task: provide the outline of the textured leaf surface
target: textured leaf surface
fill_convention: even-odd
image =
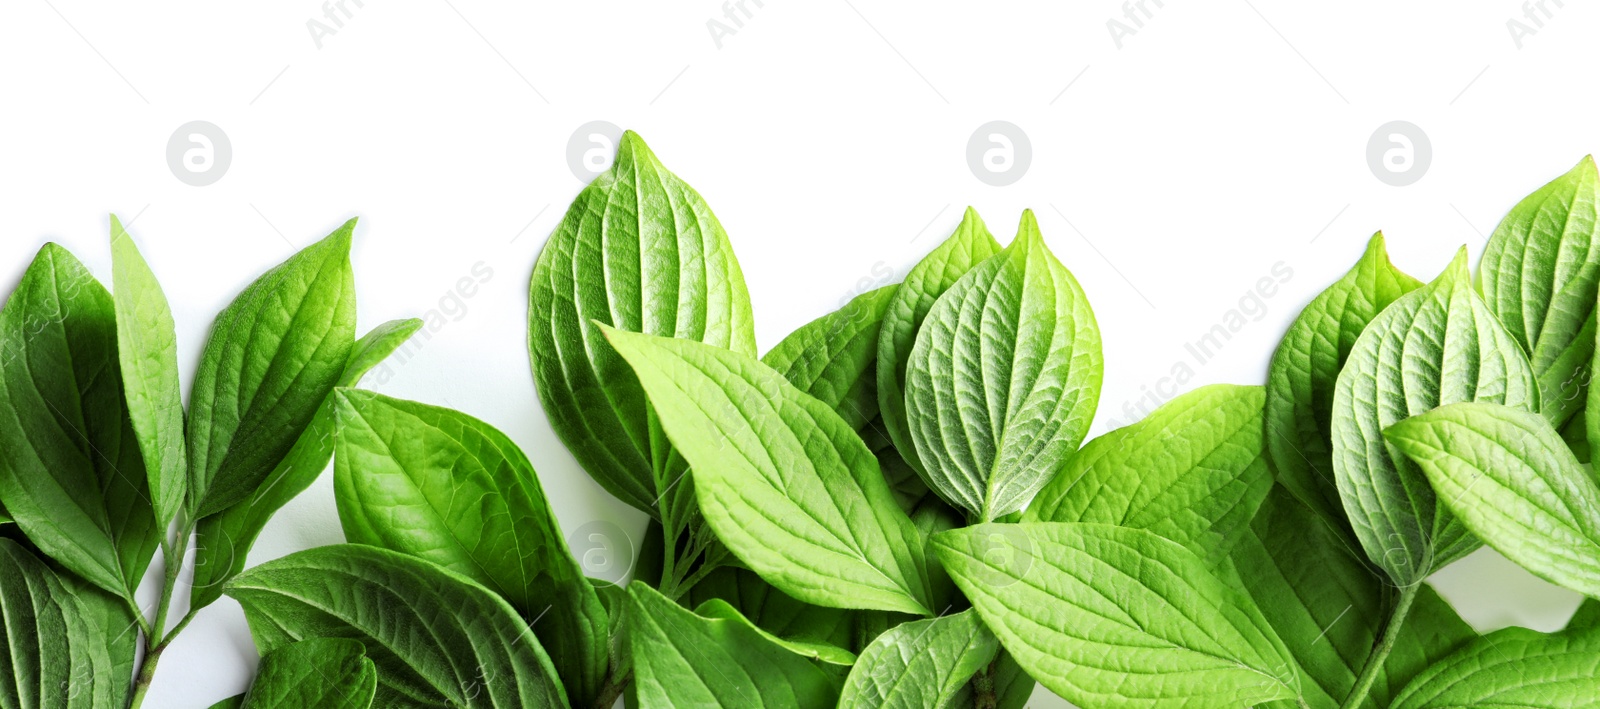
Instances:
[[[971,270],[939,298],[920,329],[908,364],[906,400],[908,419],[928,485],[949,503],[986,522],[1022,508],[1083,439],[1099,399],[1103,365],[1099,332],[1086,297],[1074,278],[1047,249],[1031,212],[1025,212],[1016,240],[999,255]]]
[[[1499,224],[1485,248],[1479,267],[1479,281],[1486,304],[1529,355],[1540,388],[1542,412],[1559,426],[1585,404],[1586,370],[1595,352],[1595,314],[1597,287],[1600,283],[1600,237],[1596,233],[1600,194],[1600,178],[1592,157],[1586,157],[1571,170],[1520,201]]]
[[[201,520],[196,529],[194,577],[190,604],[196,608],[208,605],[221,597],[224,582],[244,570],[249,552],[258,536],[275,513],[314,482],[328,467],[334,452],[335,415],[331,393],[292,450],[249,497],[221,512]],[[390,321],[377,327],[355,344],[339,382],[340,387],[355,387],[365,375],[405,343],[423,324],[420,319]]]
[[[1291,655],[1247,596],[1214,575],[1202,558],[1153,532],[1101,524],[1032,523],[1024,524],[985,524],[935,535],[934,551],[991,630],[1025,670],[1045,687],[1082,707],[1236,707],[1298,696],[1298,680]]]
[[[939,709],[948,705],[975,673],[985,668],[999,652],[999,642],[982,622],[975,611],[968,610],[953,615],[902,624],[881,635],[862,654],[846,679],[839,705],[848,708]]]
[[[1273,490],[1233,551],[1233,561],[1245,589],[1296,659],[1303,673],[1302,696],[1311,709],[1338,709],[1352,689],[1388,617],[1385,598],[1396,593],[1363,563],[1360,550],[1351,548],[1344,535],[1282,487]],[[1430,587],[1422,586],[1395,644],[1363,707],[1385,709],[1395,694],[1420,671],[1477,636]]]
[[[572,694],[592,702],[604,680],[607,655],[607,622],[604,607],[570,552],[530,462],[512,441],[490,425],[460,412],[343,388],[335,395],[338,424],[335,490],[346,541],[380,547],[422,558],[477,581],[506,600],[527,619],[541,618],[535,627]]]
[[[611,348],[593,322],[624,330],[699,341],[755,356],[753,320],[745,283],[725,231],[699,194],[663,166],[638,135],[630,131],[623,135],[614,164],[580,193],[539,256],[532,278],[529,345],[539,396],[557,434],[590,475],[613,495],[653,515],[658,515],[660,467],[670,458],[665,440],[653,433],[647,401],[631,369]]]
[[[102,628],[89,623],[76,597],[58,579],[56,573],[12,540],[0,538],[0,645],[8,649],[0,655],[0,706],[19,709],[56,708],[86,709],[117,705],[117,676],[107,646],[108,636],[124,628]],[[125,676],[121,682],[123,690],[131,679]]]
[[[158,282],[119,220],[114,215],[111,219],[114,306],[117,322],[118,355],[128,410],[147,470],[149,495],[154,507],[158,529],[164,532],[183,507],[187,481],[187,456],[184,438],[184,416],[177,359],[175,324],[166,298]]]
[[[1547,635],[1516,627],[1500,630],[1477,639],[1420,674],[1395,701],[1391,709],[1444,709],[1448,707],[1478,707],[1528,709],[1568,709],[1591,706],[1600,694],[1600,632],[1593,628],[1577,628]]]
[[[640,582],[631,585],[628,612],[629,639],[635,676],[633,690],[638,706],[648,709],[657,707],[706,706],[818,709],[833,706],[838,693],[838,679],[822,670],[810,660],[776,643],[743,620],[703,618],[685,609]]]
[[[1399,297],[1423,285],[1391,265],[1381,232],[1371,238],[1361,259],[1342,278],[1312,300],[1291,325],[1273,356],[1266,388],[1266,446],[1278,480],[1296,496],[1331,521],[1349,527],[1335,479],[1330,441],[1336,379],[1358,337],[1372,320]]]
[[[0,313],[0,430],[0,500],[23,533],[46,554],[82,578],[118,596],[128,597],[148,566],[161,539],[150,504],[143,460],[124,404],[116,342],[115,312],[112,297],[68,251],[49,243],[39,253]]]
[[[607,329],[612,345],[633,366],[672,441],[693,467],[701,509],[720,540],[750,568],[797,600],[836,607],[893,610],[928,615],[933,604],[922,535],[896,503],[871,452],[838,414],[825,404],[800,391],[773,370],[750,357],[686,340],[646,336]]]
[[[831,665],[848,666],[854,664],[857,658],[855,654],[839,646],[827,642],[804,640],[790,640],[770,632],[744,616],[736,607],[720,599],[712,599],[697,606],[693,612],[702,618],[726,620],[746,625],[770,641],[796,654]]]
[[[463,707],[567,707],[567,697],[548,658],[527,625],[507,603],[471,580],[425,561],[374,547],[347,544],[310,549],[252,568],[229,582],[226,593],[241,603],[258,648],[265,654],[310,637],[341,637],[361,641],[378,670],[379,685],[374,707],[432,707],[444,704]]]
[[[718,569],[693,586],[681,601],[686,607],[703,608],[711,601],[721,601],[729,605],[762,630],[787,640],[815,644],[827,644],[842,648],[857,647],[854,634],[857,611],[813,605],[799,601],[777,589],[749,570],[731,566]]]
[[[1264,391],[1258,386],[1212,385],[1184,394],[1158,408],[1143,420],[1089,442],[1039,493],[1022,518],[1026,521],[1105,523],[1150,530],[1189,547],[1204,558],[1222,558],[1252,518],[1273,483],[1262,449]]]
[[[1435,281],[1402,297],[1377,317],[1357,341],[1337,381],[1333,417],[1334,468],[1343,502],[1357,537],[1370,559],[1387,573],[1397,586],[1410,586],[1481,545],[1436,501],[1433,489],[1414,464],[1387,447],[1381,432],[1395,422],[1441,405],[1467,401],[1482,401],[1535,409],[1539,400],[1533,373],[1518,344],[1497,321],[1470,285],[1464,247],[1446,270]]]
[[[1600,488],[1544,417],[1517,409],[1489,404],[1464,403],[1446,406],[1400,422],[1385,431],[1386,438],[1420,467],[1445,503],[1470,530],[1499,552],[1541,577],[1589,596],[1600,596]]]
[[[854,429],[858,431],[876,419],[879,406],[876,385],[876,361],[881,322],[899,286],[890,285],[868,292],[854,298],[838,310],[816,319],[794,331],[763,357],[761,361],[781,374],[798,388],[832,407]]]
[[[970,270],[1001,251],[1001,247],[989,232],[975,210],[968,206],[962,221],[953,234],[926,256],[906,274],[885,313],[878,343],[877,388],[880,409],[886,431],[906,463],[920,475],[923,470],[913,439],[906,411],[905,391],[908,365],[919,329],[938,298]]]
[[[349,253],[355,220],[351,220],[326,238],[298,253],[253,282],[218,317],[204,350],[191,395],[188,423],[190,518],[199,519],[221,511],[250,496],[292,449],[344,371],[355,338],[355,293]]]
[[[372,705],[377,687],[377,667],[367,658],[363,644],[355,640],[335,638],[314,638],[286,645],[263,657],[258,672],[242,705],[244,709],[365,709]]]

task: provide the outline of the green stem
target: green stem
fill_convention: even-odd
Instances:
[[[167,646],[163,644],[159,644],[152,647],[143,660],[139,673],[135,681],[129,704],[129,709],[139,709],[151,685],[161,655]]]
[[[611,709],[631,681],[632,671],[619,678],[608,672],[607,679],[600,692],[594,704],[594,709]]]
[[[1382,638],[1369,657],[1349,696],[1341,706],[1341,709],[1356,709],[1364,703],[1372,686],[1383,667],[1396,642],[1411,607],[1417,595],[1420,584],[1416,584],[1402,588],[1390,618],[1383,631]]]

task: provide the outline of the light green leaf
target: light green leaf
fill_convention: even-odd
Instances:
[[[221,597],[223,584],[243,570],[254,542],[275,513],[314,482],[330,464],[334,450],[335,415],[331,393],[290,452],[249,497],[221,512],[201,520],[196,529],[194,577],[191,593],[191,607],[200,609]],[[339,382],[340,387],[355,387],[366,374],[403,345],[423,324],[420,319],[390,321],[375,328],[355,344]]]
[[[834,607],[891,610],[927,615],[934,605],[922,536],[895,501],[871,452],[843,419],[827,405],[797,389],[775,371],[748,356],[686,340],[634,334],[606,328],[612,346],[632,365],[672,442],[693,467],[701,509],[714,532],[746,566],[797,600]]]
[[[999,652],[999,642],[971,609],[953,615],[902,624],[879,636],[862,654],[846,679],[839,703],[841,708],[941,709],[949,704],[974,674],[986,668]]]
[[[905,461],[920,476],[924,470],[918,457],[906,411],[906,383],[908,366],[918,332],[936,301],[968,271],[1001,251],[1001,246],[991,235],[975,210],[969,206],[956,230],[906,274],[884,316],[878,345],[877,386],[880,409],[887,433]]]
[[[199,519],[221,511],[250,496],[289,453],[343,373],[353,345],[356,319],[354,281],[349,257],[354,218],[326,238],[300,252],[253,282],[218,317],[203,353],[191,395],[188,423],[190,518]]]
[[[1536,575],[1589,596],[1600,596],[1600,489],[1543,416],[1493,404],[1465,403],[1446,406],[1399,422],[1384,431],[1389,442],[1418,465],[1441,498],[1469,529],[1498,551]]]
[[[1597,287],[1600,283],[1600,238],[1596,238],[1597,211],[1600,207],[1600,179],[1593,158],[1588,155],[1572,169],[1520,201],[1500,223],[1486,245],[1479,266],[1478,280],[1487,306],[1528,353],[1539,386],[1542,412],[1558,426],[1584,405],[1589,366],[1595,350],[1595,314]]]
[[[372,705],[377,687],[377,670],[372,660],[368,659],[363,644],[355,640],[336,638],[315,638],[288,644],[263,656],[256,676],[242,704],[243,709],[365,709]]]
[[[1470,643],[1420,674],[1397,698],[1390,709],[1500,708],[1513,709],[1568,709],[1591,706],[1600,693],[1600,631],[1591,627],[1546,634],[1514,627],[1494,632]]]
[[[938,299],[918,333],[907,369],[906,404],[909,422],[928,485],[948,502],[984,522],[1020,510],[1078,446],[1087,431],[1099,397],[1103,365],[1098,327],[1083,291],[1069,271],[1048,251],[1031,212],[1025,212],[1015,241],[994,258],[969,271]]]
[[[1378,314],[1401,296],[1421,286],[1421,282],[1395,268],[1390,262],[1381,232],[1373,235],[1361,259],[1339,280],[1312,300],[1293,322],[1273,356],[1266,387],[1266,446],[1278,480],[1292,493],[1328,519],[1348,529],[1348,523],[1335,479],[1330,442],[1336,379],[1359,335]]]
[[[804,640],[789,640],[767,631],[742,615],[738,609],[721,599],[711,599],[697,606],[694,613],[704,618],[727,620],[743,624],[774,643],[798,655],[832,665],[847,666],[854,664],[856,660],[855,654],[839,646],[830,643]]]
[[[169,305],[158,281],[118,219],[111,216],[111,240],[113,263],[113,292],[117,323],[118,354],[128,409],[147,471],[149,494],[154,507],[158,529],[165,531],[183,507],[187,480],[184,416],[177,360],[175,326]]]
[[[586,471],[603,487],[627,503],[655,516],[663,488],[677,479],[659,468],[669,458],[665,440],[655,435],[645,396],[629,367],[618,357],[592,323],[597,322],[623,330],[699,341],[754,356],[756,349],[748,292],[727,235],[699,193],[663,166],[638,135],[628,130],[621,140],[613,166],[582,191],[540,254],[532,276],[529,345],[538,392],[553,428]]]
[[[1298,662],[1303,674],[1302,690],[1305,703],[1313,709],[1338,709],[1351,691],[1388,617],[1386,598],[1395,595],[1395,590],[1380,580],[1332,522],[1317,515],[1283,487],[1275,487],[1235,548],[1232,558],[1242,584]],[[1414,675],[1477,636],[1431,588],[1422,586],[1390,654],[1362,707],[1385,709],[1392,698]]]
[[[259,650],[264,654],[310,637],[341,637],[361,641],[378,670],[379,685],[374,707],[432,707],[444,704],[469,708],[519,706],[551,709],[568,707],[567,697],[547,656],[528,626],[507,603],[471,580],[425,561],[374,547],[345,544],[307,550],[254,567],[229,582],[225,592],[241,604]]]
[[[1482,545],[1435,500],[1434,491],[1416,466],[1385,444],[1381,431],[1397,421],[1444,404],[1475,400],[1536,410],[1538,395],[1533,372],[1520,348],[1471,287],[1463,247],[1449,267],[1433,282],[1402,297],[1376,317],[1357,341],[1337,380],[1332,424],[1334,465],[1339,491],[1358,540],[1371,560],[1399,587],[1411,586]]]
[[[804,657],[771,640],[746,621],[699,617],[646,586],[637,582],[631,585],[627,620],[635,678],[632,690],[641,708],[705,706],[817,709],[833,706],[839,690],[837,679]]]
[[[511,440],[490,425],[460,412],[343,388],[335,394],[337,418],[335,494],[346,539],[351,543],[371,545],[420,557],[479,582],[509,602],[530,622],[550,653],[570,694],[586,704],[592,703],[606,677],[607,621],[604,606],[572,557],[530,462]]]
[[[1190,548],[1203,557],[1220,560],[1245,528],[1273,483],[1262,449],[1264,392],[1260,386],[1210,385],[1185,394],[1166,403],[1139,422],[1091,441],[1041,490],[1024,515],[1024,521],[1105,523],[1150,530]]]
[[[0,654],[0,706],[23,709],[108,707],[115,703],[117,677],[108,651],[106,630],[90,624],[76,597],[58,579],[56,573],[15,542],[0,537],[0,644],[9,650]],[[125,675],[120,682],[125,687],[131,679]]]
[[[1180,545],[1148,531],[1100,524],[1064,523],[987,524],[941,533],[933,538],[935,552],[990,629],[1026,671],[1048,689],[1082,707],[1236,707],[1298,696],[1299,679],[1289,652],[1248,597],[1212,573],[1205,561]]]
[[[794,331],[762,358],[763,362],[781,374],[798,388],[832,407],[854,429],[859,431],[876,418],[879,406],[876,385],[877,350],[881,323],[898,287],[890,285],[857,296],[838,310],[816,319]]]
[[[813,605],[801,602],[777,589],[747,569],[729,566],[717,569],[693,586],[681,601],[686,607],[705,609],[712,601],[720,601],[736,609],[739,614],[764,631],[789,641],[810,644],[826,644],[841,648],[856,648],[853,632],[858,611]]]
[[[68,251],[49,243],[39,253],[0,313],[0,410],[7,414],[0,417],[0,500],[23,533],[48,556],[96,586],[129,599],[162,538],[149,503],[145,467],[125,406],[117,354],[115,308],[111,296]]]

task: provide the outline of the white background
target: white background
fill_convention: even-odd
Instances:
[[[494,272],[490,283],[379,389],[386,393],[455,407],[494,423],[526,448],[566,530],[603,518],[637,533],[643,519],[592,484],[552,434],[534,393],[524,345],[527,280],[538,250],[581,184],[568,167],[566,148],[577,126],[598,119],[640,131],[664,161],[705,195],[728,230],[748,280],[763,350],[889,269],[897,279],[974,205],[1004,242],[1024,207],[1035,209],[1049,244],[1088,290],[1103,330],[1107,365],[1098,434],[1181,361],[1197,370],[1192,383],[1260,383],[1275,343],[1302,305],[1350,266],[1373,230],[1384,229],[1397,264],[1426,281],[1465,243],[1475,259],[1489,232],[1515,201],[1600,146],[1595,54],[1600,4],[1569,0],[1516,46],[1506,21],[1524,16],[1519,1],[1316,4],[1274,0],[1166,1],[1116,46],[1107,20],[1127,21],[1120,2],[962,4],[768,0],[717,46],[706,23],[724,16],[720,1],[536,5],[464,0],[368,0],[317,46],[306,23],[324,16],[318,2],[163,3],[161,9],[71,0],[13,0],[0,8],[0,281],[7,293],[45,240],[63,242],[109,284],[108,212],[126,220],[173,303],[185,376],[191,376],[212,317],[252,278],[353,216],[361,217],[355,248],[361,328],[426,313],[480,260]],[[241,613],[227,598],[205,611],[166,655],[148,707],[202,707],[245,688],[257,658]],[[1516,624],[1555,629],[1578,602],[1485,551],[1439,574],[1435,585],[1481,630]],[[276,517],[251,556],[252,563],[342,540],[328,475]],[[994,188],[976,179],[964,155],[973,130],[992,119],[1020,125],[1032,142],[1032,167],[1015,185]],[[1426,131],[1434,155],[1424,178],[1407,188],[1380,183],[1366,161],[1368,137],[1390,120],[1408,120]],[[164,154],[175,128],[199,119],[226,131],[234,159],[220,182],[197,188],[175,179]],[[1294,276],[1212,361],[1198,366],[1185,350],[1281,260]],[[1041,689],[1035,706],[1062,706]]]

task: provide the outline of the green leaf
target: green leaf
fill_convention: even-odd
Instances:
[[[195,571],[191,593],[191,608],[201,608],[221,597],[223,583],[244,570],[253,543],[276,512],[311,485],[328,467],[334,452],[335,413],[331,393],[290,452],[249,497],[221,512],[201,520],[196,528]],[[390,321],[375,328],[355,344],[338,383],[340,387],[354,387],[370,371],[403,345],[424,324],[420,319]]]
[[[1068,523],[983,524],[934,536],[935,552],[984,621],[1028,674],[1055,693],[1080,706],[1116,708],[1170,706],[1236,707],[1298,696],[1300,684],[1289,652],[1248,597],[1212,573],[1204,560],[1178,544],[1149,531],[1098,524]]]
[[[633,366],[673,443],[693,467],[701,509],[714,532],[745,565],[789,595],[809,603],[845,608],[868,608],[930,615],[934,605],[922,535],[895,501],[871,452],[844,420],[827,405],[797,389],[775,371],[748,356],[686,340],[639,335],[606,328],[612,346]]]
[[[975,210],[968,206],[959,226],[951,236],[926,256],[908,272],[884,314],[878,346],[878,362],[876,370],[878,399],[885,429],[906,463],[921,476],[924,469],[918,457],[906,411],[905,392],[908,366],[919,329],[941,295],[974,267],[1000,252],[1001,246],[990,234]]]
[[[245,696],[243,693],[220,701],[212,705],[208,709],[242,709]]]
[[[952,615],[902,624],[881,635],[862,654],[846,679],[840,700],[840,707],[918,709],[940,709],[948,705],[975,673],[986,668],[1000,650],[998,640],[982,623],[976,612],[970,610]]]
[[[1378,314],[1401,296],[1421,286],[1421,282],[1395,268],[1390,262],[1381,232],[1372,236],[1361,259],[1339,280],[1312,300],[1290,326],[1272,359],[1266,389],[1266,447],[1278,480],[1292,493],[1327,518],[1348,529],[1348,522],[1335,480],[1330,441],[1336,379],[1359,335]]]
[[[118,361],[115,309],[111,296],[68,251],[49,243],[39,253],[0,313],[0,409],[8,414],[0,418],[0,500],[20,529],[43,553],[96,586],[129,599],[162,540],[149,503],[145,467],[125,405]]]
[[[1486,304],[1527,352],[1540,388],[1541,411],[1558,426],[1584,405],[1588,369],[1595,352],[1595,313],[1597,288],[1600,284],[1600,238],[1596,238],[1597,211],[1600,207],[1600,175],[1591,156],[1587,156],[1573,168],[1514,205],[1490,237],[1480,262],[1478,278]]]
[[[354,284],[349,255],[354,218],[326,238],[295,255],[250,284],[218,317],[202,356],[191,397],[188,423],[190,518],[199,519],[221,511],[249,497],[289,453],[343,373],[353,344],[356,318]]]
[[[1566,627],[1568,631],[1589,630],[1600,629],[1600,599],[1590,598],[1585,598],[1569,621]]]
[[[1445,502],[1466,527],[1498,551],[1542,578],[1590,596],[1600,596],[1600,489],[1543,416],[1493,404],[1465,403],[1446,406],[1396,423],[1384,432],[1389,442],[1417,464]]]
[[[855,654],[837,645],[825,642],[786,639],[764,629],[742,615],[738,609],[722,599],[711,599],[697,606],[693,612],[703,618],[728,620],[744,624],[772,642],[796,654],[831,665],[850,666],[856,662]]]
[[[1087,431],[1099,397],[1103,365],[1098,328],[1086,297],[1073,276],[1047,249],[1031,212],[1025,212],[1016,240],[996,257],[971,270],[937,300],[918,333],[908,366],[906,400],[908,419],[929,486],[948,502],[985,522],[1021,509],[1078,446]]]
[[[1142,421],[1090,441],[1039,493],[1022,518],[1026,521],[1105,523],[1150,530],[1190,548],[1205,558],[1222,558],[1252,517],[1273,483],[1262,451],[1264,391],[1258,386],[1212,385],[1184,394],[1159,407]]]
[[[725,706],[776,708],[832,708],[839,691],[837,680],[806,658],[777,643],[745,621],[699,617],[639,582],[631,586],[627,622],[635,677],[632,690],[640,707]]]
[[[1389,615],[1386,597],[1396,593],[1366,566],[1359,550],[1350,548],[1344,534],[1282,487],[1275,487],[1234,549],[1232,558],[1244,588],[1292,653],[1303,672],[1302,693],[1311,709],[1338,709],[1350,693]],[[1392,698],[1414,675],[1477,636],[1435,592],[1424,584],[1363,707],[1386,708]]]
[[[314,638],[282,646],[263,657],[258,672],[242,705],[243,709],[300,709],[311,707],[322,709],[365,709],[372,705],[377,687],[377,670],[372,660],[368,659],[363,644],[355,640],[336,638]]]
[[[0,538],[0,644],[9,650],[0,656],[0,706],[22,709],[109,707],[116,702],[118,682],[102,628],[94,627],[85,616],[85,609],[51,569],[13,541]],[[130,678],[124,675],[120,684],[128,685]]]
[[[1335,470],[1338,487],[1358,540],[1371,560],[1399,587],[1411,586],[1482,545],[1435,500],[1434,491],[1416,466],[1386,446],[1381,431],[1397,421],[1444,404],[1475,400],[1537,409],[1538,394],[1533,372],[1520,348],[1471,287],[1464,247],[1437,280],[1398,299],[1375,319],[1357,341],[1337,381],[1332,426]]]
[[[502,597],[529,620],[557,666],[570,694],[583,703],[592,703],[606,677],[607,621],[604,606],[572,557],[530,462],[511,440],[490,425],[460,412],[343,388],[335,394],[337,418],[335,493],[346,540],[417,556],[472,579]]]
[[[1494,632],[1470,643],[1420,674],[1397,698],[1390,709],[1443,709],[1450,707],[1537,709],[1566,709],[1591,705],[1600,693],[1600,632],[1591,627],[1546,634],[1514,627]]]
[[[881,322],[899,286],[889,285],[857,296],[838,310],[816,319],[794,331],[762,358],[763,362],[781,374],[798,388],[832,407],[857,432],[875,420],[879,406],[876,385],[877,349]]]
[[[857,611],[815,605],[801,602],[777,589],[750,570],[731,566],[717,569],[693,586],[681,601],[687,607],[704,608],[714,600],[728,604],[760,629],[786,640],[810,644],[826,644],[842,648],[855,648],[853,632]]]
[[[127,405],[148,475],[148,488],[159,529],[165,531],[183,507],[187,480],[184,416],[177,360],[175,325],[167,300],[157,280],[118,218],[111,216],[111,240],[113,263],[113,289],[117,326],[118,352]]]
[[[567,697],[544,650],[522,619],[506,602],[467,578],[410,556],[366,546],[346,544],[310,549],[254,567],[229,582],[225,592],[241,604],[259,650],[265,654],[310,637],[341,637],[361,641],[377,668],[379,684],[374,707],[429,707],[445,704],[464,707],[567,707]]]
[[[655,436],[647,402],[633,373],[607,343],[593,321],[624,330],[699,341],[754,356],[756,349],[748,291],[725,231],[702,198],[661,163],[638,135],[628,130],[621,140],[613,166],[582,191],[540,254],[532,278],[528,342],[538,393],[555,431],[584,468],[604,488],[627,503],[655,516],[664,485],[657,484],[666,471],[657,469],[669,458],[665,440]]]

